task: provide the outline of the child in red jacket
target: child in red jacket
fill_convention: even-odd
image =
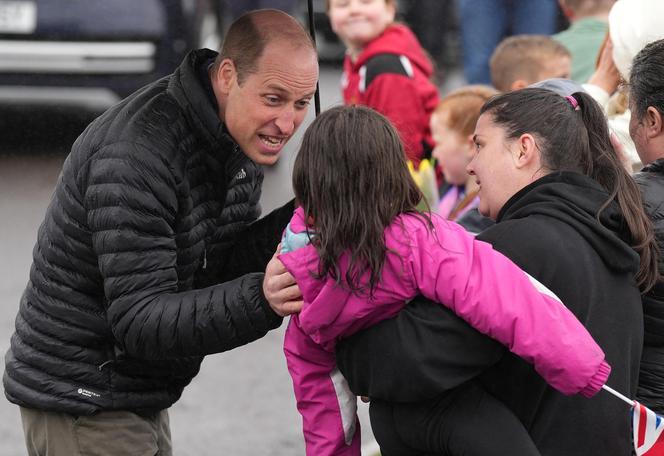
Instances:
[[[429,126],[429,119],[438,102],[439,97],[437,88],[430,80],[433,73],[433,66],[412,31],[404,25],[394,23],[396,11],[396,0],[327,0],[327,10],[332,28],[347,47],[342,84],[345,104],[360,104],[373,108],[387,117],[397,129],[403,142],[407,157],[417,166],[420,160],[430,153],[433,143]]]

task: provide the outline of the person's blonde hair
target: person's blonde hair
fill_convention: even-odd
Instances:
[[[482,106],[492,97],[499,93],[493,88],[486,85],[469,85],[450,92],[447,96],[443,97],[433,113],[433,115],[438,115],[437,120],[438,122],[442,121],[439,116],[444,112],[446,115],[445,122],[447,127],[465,137],[473,134]]]
[[[538,82],[539,76],[544,64],[549,60],[556,57],[570,57],[570,53],[566,47],[548,36],[542,35],[516,35],[504,39],[497,47],[490,58],[490,70],[492,83],[495,88],[502,92],[509,91],[513,82],[520,79],[526,80],[531,83]]]

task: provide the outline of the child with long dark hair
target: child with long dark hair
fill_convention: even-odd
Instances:
[[[507,346],[511,351],[531,363],[547,382],[563,393],[591,396],[604,384],[610,370],[603,353],[585,329],[553,294],[484,242],[477,241],[459,225],[432,214],[417,212],[415,208],[423,197],[408,172],[399,136],[386,118],[367,107],[336,107],[320,115],[306,131],[293,173],[295,195],[300,204],[285,232],[280,259],[299,284],[305,302],[300,314],[292,316],[286,335],[284,347],[299,409],[303,416],[307,455],[360,454],[355,399],[335,364],[334,348],[338,340],[397,314],[414,295],[421,294],[446,306],[477,329]],[[505,409],[499,420],[508,437],[496,445],[496,454],[538,455],[523,427]]]

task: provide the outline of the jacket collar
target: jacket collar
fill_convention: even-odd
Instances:
[[[650,172],[664,174],[664,158],[661,158],[645,166],[642,170],[644,172]]]
[[[227,172],[233,175],[240,169],[245,162],[249,160],[230,135],[224,123],[220,120],[215,103],[210,99],[208,86],[205,81],[201,81],[201,66],[206,64],[217,56],[217,53],[208,49],[200,49],[189,52],[181,64],[175,71],[169,81],[168,90],[186,114],[198,136],[208,142],[210,150],[221,152],[225,155],[218,157],[226,162]]]

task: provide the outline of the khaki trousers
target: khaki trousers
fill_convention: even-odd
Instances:
[[[157,456],[172,456],[172,449],[168,413],[166,409],[148,416],[142,416],[128,411],[108,411],[89,416],[75,416],[64,413],[48,412],[22,407],[20,407],[22,421],[26,444],[29,456]]]

